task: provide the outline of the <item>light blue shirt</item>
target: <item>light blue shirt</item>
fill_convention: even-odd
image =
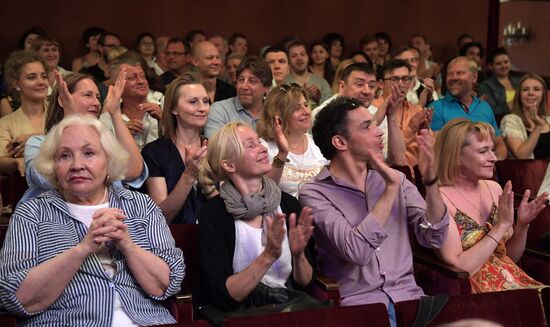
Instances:
[[[431,126],[432,130],[437,131],[441,130],[446,123],[451,120],[457,118],[461,118],[463,117],[475,122],[484,122],[490,124],[495,131],[495,136],[500,136],[501,134],[496,121],[493,111],[487,102],[483,101],[472,95],[472,102],[466,113],[458,99],[454,97],[448,92],[444,98],[432,103],[430,106],[434,108]]]
[[[207,122],[204,128],[205,137],[209,138],[216,132],[229,122],[238,121],[246,123],[250,125],[255,131],[258,118],[252,116],[241,104],[237,96],[225,100],[214,102],[211,107]]]

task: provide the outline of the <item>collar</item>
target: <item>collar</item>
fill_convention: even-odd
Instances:
[[[242,111],[246,111],[246,110],[242,105],[239,100],[238,96],[236,96],[232,98],[233,100],[233,104],[237,111],[238,112]]]

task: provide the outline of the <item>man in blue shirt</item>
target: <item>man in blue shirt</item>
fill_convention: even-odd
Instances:
[[[434,131],[439,131],[449,121],[456,118],[463,117],[467,118],[473,121],[481,121],[489,124],[494,128],[496,136],[494,140],[496,156],[501,160],[507,158],[507,150],[492,110],[486,102],[481,100],[474,95],[473,86],[477,79],[477,65],[471,60],[465,57],[458,57],[449,62],[446,81],[448,92],[445,98],[431,103],[434,109],[431,127]]]

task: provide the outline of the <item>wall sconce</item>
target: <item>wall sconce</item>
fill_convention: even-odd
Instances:
[[[509,46],[517,45],[526,43],[530,39],[531,35],[530,31],[524,26],[520,20],[517,24],[513,24],[510,22],[506,25],[503,32],[503,36],[504,40],[503,41],[504,45]]]

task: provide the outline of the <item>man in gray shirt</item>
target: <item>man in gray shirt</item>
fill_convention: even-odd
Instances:
[[[237,92],[237,96],[221,101],[216,102],[212,104],[207,122],[203,132],[208,139],[218,130],[226,124],[233,121],[241,121],[251,125],[255,130],[256,124],[261,114],[263,98],[270,88],[272,84],[272,74],[269,66],[264,60],[257,57],[245,57],[237,69],[237,82],[236,86]]]

